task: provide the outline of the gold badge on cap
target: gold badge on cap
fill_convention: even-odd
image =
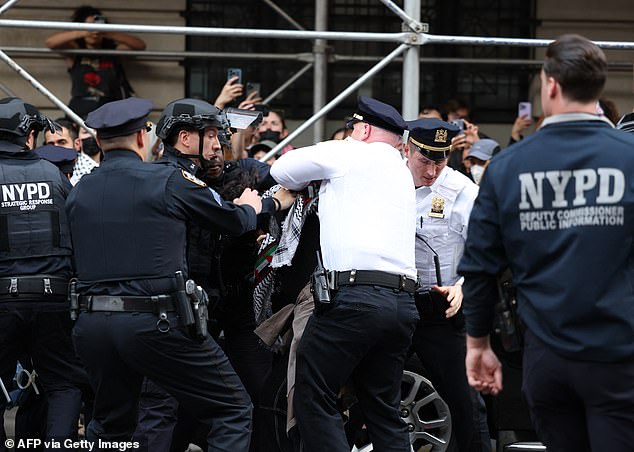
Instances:
[[[434,142],[439,142],[446,143],[447,141],[448,135],[448,131],[445,129],[440,129],[436,130]]]
[[[431,210],[428,214],[430,217],[439,218],[444,218],[444,199],[438,196],[434,196],[432,199]]]

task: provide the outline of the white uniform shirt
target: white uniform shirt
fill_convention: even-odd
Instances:
[[[446,286],[455,284],[460,278],[457,274],[457,268],[464,251],[464,244],[466,240],[469,217],[478,192],[478,186],[465,176],[449,167],[445,167],[433,185],[429,187],[419,187],[416,191],[416,206],[417,216],[416,223],[417,235],[422,236],[429,246],[417,237],[416,242],[416,265],[421,284],[421,290],[427,290],[437,283],[432,249],[438,254],[440,263],[442,284]]]
[[[415,189],[411,174],[398,150],[385,143],[366,143],[350,138],[344,140],[326,141],[313,146],[297,149],[285,154],[272,165],[271,176],[287,189],[300,190],[313,180],[322,180],[319,202],[320,239],[325,269],[338,271],[359,270],[375,270],[416,278],[414,253],[415,239]]]

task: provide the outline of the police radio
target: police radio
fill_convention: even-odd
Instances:
[[[319,312],[325,308],[330,306],[331,301],[330,290],[327,273],[322,263],[320,252],[316,251],[317,259],[317,266],[311,277],[311,290],[313,297],[316,312]]]

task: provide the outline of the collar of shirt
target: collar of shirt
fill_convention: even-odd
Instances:
[[[604,116],[601,116],[588,113],[562,113],[545,118],[542,123],[542,127],[552,124],[567,122],[580,121],[600,121],[604,122],[608,124],[612,127],[614,127],[611,121]]]

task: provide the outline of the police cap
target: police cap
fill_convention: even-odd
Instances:
[[[87,126],[96,130],[97,134],[100,139],[108,139],[121,136],[131,135],[146,127],[147,121],[147,117],[151,111],[153,106],[152,102],[146,99],[132,97],[127,99],[110,102],[89,113],[85,122]]]
[[[34,150],[39,157],[48,161],[56,165],[59,169],[65,173],[71,173],[73,169],[74,163],[77,158],[77,151],[71,149],[53,145],[45,145]]]
[[[364,122],[389,131],[402,136],[404,130],[408,128],[406,123],[398,111],[390,105],[384,103],[372,98],[360,96],[358,100],[358,105],[357,112],[353,113],[351,122]]]
[[[435,118],[423,118],[407,122],[409,129],[409,144],[427,158],[431,160],[438,161],[448,158],[451,150],[451,141],[460,131],[459,127]]]

